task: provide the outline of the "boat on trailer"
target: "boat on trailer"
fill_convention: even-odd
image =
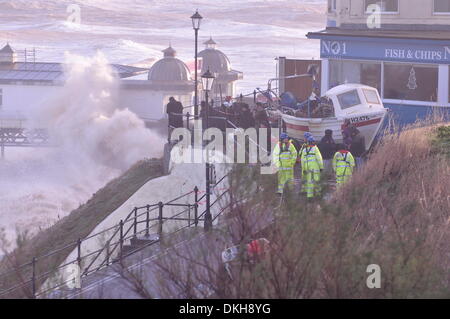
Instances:
[[[304,103],[302,109],[296,110],[283,108],[283,112],[279,110],[283,123],[289,136],[300,141],[304,141],[304,133],[308,132],[312,133],[316,140],[320,140],[325,134],[325,130],[329,129],[333,131],[333,138],[338,144],[343,142],[342,131],[344,127],[344,123],[349,122],[360,131],[365,138],[367,151],[369,150],[377,135],[388,112],[384,106],[378,92],[375,88],[359,84],[344,84],[335,87],[326,92],[324,96],[319,98],[311,110],[311,101]]]

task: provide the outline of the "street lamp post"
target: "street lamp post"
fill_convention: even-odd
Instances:
[[[205,220],[204,227],[206,231],[210,230],[212,227],[212,216],[210,210],[210,197],[211,191],[210,186],[210,172],[211,172],[209,160],[209,153],[207,148],[205,149],[206,155],[206,205]],[[211,91],[213,84],[215,78],[209,69],[202,75],[202,81],[203,89],[205,92],[205,102],[206,100],[205,108],[206,108],[204,113],[205,117],[203,120],[205,121],[204,126],[205,130],[209,128],[209,98],[208,94],[210,90]]]
[[[191,17],[193,28],[195,32],[195,88],[194,109],[194,115],[197,116],[199,115],[198,108],[198,70],[197,72],[198,66],[198,32],[200,28],[201,20],[204,18],[199,14],[197,10],[193,16],[191,16]]]

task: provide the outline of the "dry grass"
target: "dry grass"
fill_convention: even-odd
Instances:
[[[227,238],[233,238],[233,244],[245,244],[250,238],[257,238],[263,235],[250,232],[252,221],[248,214],[259,215],[268,210],[277,211],[277,221],[262,233],[274,246],[269,254],[258,263],[249,262],[246,258],[242,258],[232,266],[233,280],[220,268],[210,269],[212,264],[220,265],[220,250],[210,245],[196,255],[177,256],[161,267],[167,275],[163,280],[168,286],[193,287],[192,278],[208,287],[212,294],[185,294],[191,297],[246,298],[449,298],[450,293],[450,168],[446,145],[450,138],[439,125],[425,125],[421,122],[419,126],[386,136],[382,143],[378,145],[364,169],[354,174],[352,180],[329,201],[307,202],[295,192],[287,192],[282,206],[278,207],[279,199],[273,195],[275,176],[258,176],[247,169],[237,171],[233,179],[234,197],[253,196],[245,204],[236,206],[231,216],[238,217],[240,221],[239,232],[228,230]],[[368,277],[367,266],[377,264],[381,269],[381,289],[369,289],[366,283]],[[254,187],[258,182],[262,190],[255,194]],[[189,270],[190,277],[183,276]],[[178,261],[182,257],[184,266]]]
[[[448,296],[450,286],[449,277],[450,263],[449,259],[450,249],[447,244],[450,239],[449,225],[450,219],[450,167],[448,158],[436,149],[434,141],[437,137],[438,126],[432,125],[426,127],[409,129],[401,133],[386,136],[364,169],[356,173],[348,184],[336,194],[332,205],[339,213],[348,218],[346,227],[350,228],[348,243],[353,242],[351,255],[357,253],[361,256],[368,255],[373,263],[379,264],[383,270],[384,288],[369,293],[357,292],[362,296],[397,297],[425,297]]]

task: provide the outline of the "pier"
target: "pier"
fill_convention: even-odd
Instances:
[[[50,147],[49,139],[49,135],[47,129],[27,129],[20,127],[0,127],[0,147],[1,159],[5,159],[5,151],[6,147]]]

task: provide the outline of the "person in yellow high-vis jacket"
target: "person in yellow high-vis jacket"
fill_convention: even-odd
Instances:
[[[302,145],[298,153],[298,162],[301,163],[301,155],[305,147],[309,146],[308,145],[307,141],[309,137],[312,137],[312,134],[309,132],[305,132],[304,135],[304,141],[305,141]],[[307,193],[306,186],[305,188],[305,184],[306,178],[305,173],[302,169],[301,174],[302,172],[301,181],[301,193]]]
[[[353,170],[355,166],[355,162],[354,158],[345,145],[341,144],[339,147],[339,151],[335,153],[332,164],[334,172],[336,173],[336,178],[337,188],[343,184],[349,180],[353,173]]]
[[[308,144],[303,148],[301,154],[299,154],[301,158],[302,171],[302,175],[304,179],[304,189],[306,192],[308,198],[312,198],[315,196],[319,196],[321,192],[321,187],[320,182],[321,176],[321,172],[323,169],[323,160],[320,151],[316,145],[313,137],[309,136],[307,140]]]
[[[289,136],[285,133],[280,134],[280,141],[275,147],[273,153],[273,162],[278,170],[278,188],[277,193],[282,194],[286,183],[292,183],[294,179],[294,167],[296,163],[298,154],[296,149],[293,143],[289,140]]]

